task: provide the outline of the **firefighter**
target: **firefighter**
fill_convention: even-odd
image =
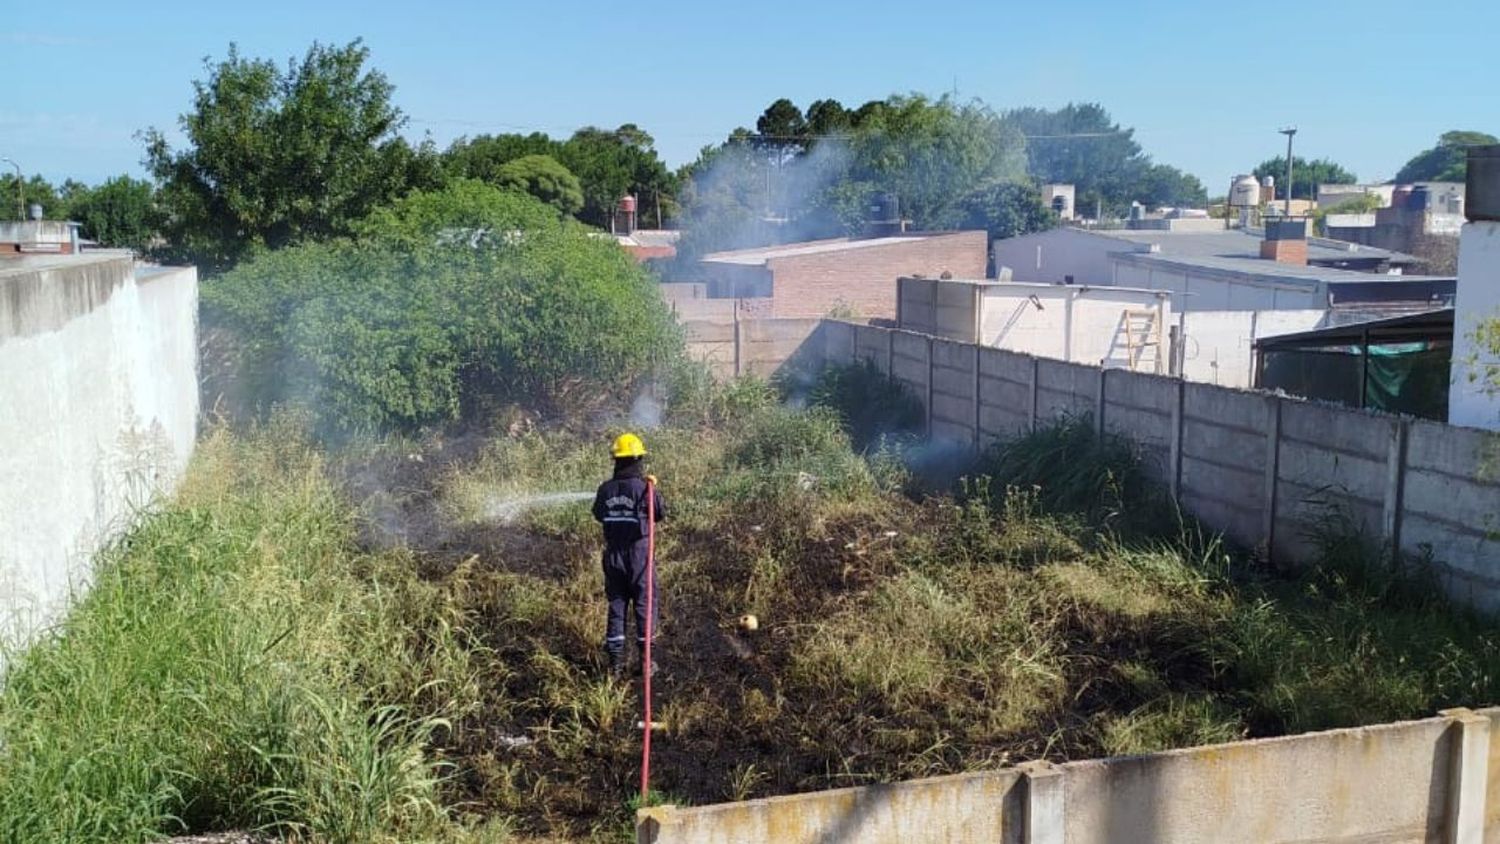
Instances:
[[[611,451],[614,462],[613,476],[598,487],[593,506],[593,517],[602,524],[605,543],[603,558],[604,591],[608,602],[605,642],[611,673],[617,676],[624,672],[627,610],[633,605],[636,643],[644,663],[645,627],[647,610],[648,494],[654,496],[654,517],[659,522],[665,517],[665,507],[654,477],[644,473],[645,445],[637,435],[626,432],[615,439]]]

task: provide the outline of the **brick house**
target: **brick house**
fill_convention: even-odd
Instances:
[[[787,318],[823,316],[834,310],[847,310],[860,317],[893,319],[896,315],[897,277],[906,276],[984,278],[987,266],[986,232],[980,230],[953,232],[914,232],[860,239],[840,238],[708,254],[697,265],[711,299],[740,299],[741,313],[749,316]]]

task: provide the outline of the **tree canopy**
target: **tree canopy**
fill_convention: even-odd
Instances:
[[[1340,165],[1328,159],[1309,160],[1293,155],[1293,183],[1291,196],[1295,199],[1315,199],[1319,184],[1353,184],[1358,181],[1356,175]],[[1265,160],[1251,171],[1259,181],[1270,175],[1276,180],[1278,200],[1285,197],[1286,157],[1282,156]]]
[[[1133,137],[1133,129],[1121,127],[1099,103],[1069,104],[1054,110],[1030,107],[1005,112],[1004,119],[1025,134],[1029,174],[1039,182],[1074,184],[1078,210],[1091,214],[1097,206],[1107,215],[1123,216],[1135,200],[1152,207],[1206,204],[1207,194],[1198,178],[1170,166],[1153,163]]]
[[[532,154],[506,162],[495,170],[494,184],[500,187],[524,192],[555,208],[563,215],[572,215],[583,209],[584,195],[578,178],[555,159],[547,155]]]
[[[624,124],[613,130],[585,126],[563,142],[541,133],[486,135],[456,140],[442,155],[445,169],[450,175],[477,179],[499,186],[508,186],[502,177],[502,169],[517,159],[532,156],[547,156],[559,163],[577,179],[582,197],[581,206],[569,213],[594,226],[607,229],[618,200],[627,193],[641,198],[641,219],[655,224],[658,208],[663,222],[673,219],[677,212],[677,180],[657,155],[652,136],[634,124]]]
[[[90,188],[71,181],[64,186],[71,187],[67,202],[68,217],[80,223],[83,236],[108,247],[128,248],[142,255],[155,247],[161,220],[153,184],[123,174]]]
[[[1465,149],[1469,146],[1495,144],[1500,142],[1495,136],[1483,132],[1463,130],[1451,130],[1441,135],[1436,146],[1417,154],[1405,164],[1395,176],[1395,181],[1399,183],[1422,181],[1444,181],[1463,182],[1466,177],[1467,153]]]
[[[258,254],[204,286],[203,298],[211,318],[243,340],[242,377],[258,406],[292,402],[309,408],[327,431],[410,429],[481,412],[489,400],[520,400],[544,407],[618,393],[674,355],[680,338],[650,276],[609,239],[597,237],[533,197],[464,179],[442,190],[415,193],[356,225],[357,239],[310,243]]]
[[[1028,182],[997,182],[968,193],[960,204],[959,227],[969,229],[985,229],[991,239],[1007,238],[1053,228],[1058,224],[1058,216],[1046,204],[1037,188]]]
[[[689,257],[711,250],[853,233],[865,228],[875,193],[896,193],[904,217],[923,229],[953,228],[968,214],[961,202],[976,186],[1025,180],[1024,143],[1017,132],[981,103],[912,95],[897,95],[850,111],[831,98],[814,101],[806,114],[785,98],[772,103],[756,122],[757,132],[737,128],[723,144],[705,148],[697,161],[682,170],[684,239],[678,252]]]
[[[226,268],[253,250],[342,235],[373,208],[437,177],[436,153],[427,146],[412,148],[398,133],[405,119],[390,99],[394,88],[381,72],[366,67],[369,50],[358,40],[342,47],[313,44],[302,58],[282,67],[268,60],[243,58],[232,44],[225,60],[205,62],[206,79],[194,81],[194,107],[179,118],[189,146],[173,151],[159,129],[146,132],[147,164],[160,185],[170,257],[195,262],[212,272]]]

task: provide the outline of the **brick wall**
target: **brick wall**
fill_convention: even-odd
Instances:
[[[1307,241],[1303,239],[1295,240],[1263,240],[1260,245],[1260,254],[1262,258],[1286,264],[1301,266],[1307,266]]]
[[[778,318],[820,317],[839,307],[846,306],[863,318],[895,318],[896,312],[897,277],[917,275],[936,277],[947,271],[955,278],[984,279],[987,265],[987,244],[985,231],[967,231],[926,236],[918,240],[815,254],[772,259],[769,263],[773,281],[773,315]]]

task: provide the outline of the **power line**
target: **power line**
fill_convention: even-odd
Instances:
[[[444,118],[414,118],[408,118],[409,123],[425,125],[452,125],[480,129],[500,129],[521,133],[573,132],[582,127],[525,125],[494,121],[479,121]],[[776,141],[849,140],[857,136],[847,131],[825,133],[784,134],[778,133],[749,133],[742,137],[747,140]],[[1088,132],[1022,135],[1025,140],[1051,140],[1104,138],[1128,135],[1134,130],[1116,130],[1105,132]],[[717,138],[734,139],[732,134],[712,132],[669,132],[664,134],[647,131],[653,138],[664,137],[689,138]],[[595,127],[607,132],[612,130]]]

